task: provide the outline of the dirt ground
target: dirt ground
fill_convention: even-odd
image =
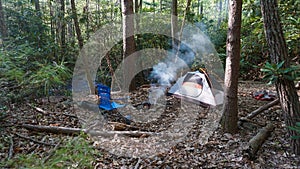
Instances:
[[[111,153],[101,148],[101,145],[97,145],[96,148],[102,151],[100,156],[96,156],[93,165],[97,168],[203,168],[300,168],[300,158],[291,153],[289,141],[280,106],[277,105],[270,108],[252,119],[254,122],[246,122],[241,124],[238,133],[234,135],[222,132],[219,125],[204,145],[200,143],[201,135],[202,134],[199,130],[206,115],[200,113],[196,123],[189,130],[189,132],[185,138],[165,152],[150,156],[140,158],[120,156]],[[21,127],[16,126],[26,124],[52,126],[58,126],[76,128],[80,128],[81,126],[70,97],[51,97],[49,103],[47,99],[39,99],[34,101],[22,103],[15,103],[7,106],[7,113],[5,117],[1,117],[0,131],[1,131],[0,139],[3,148],[0,151],[0,162],[4,162],[8,158],[13,159],[21,154],[27,154],[34,153],[39,154],[41,158],[48,152],[54,149],[56,144],[64,137],[70,137],[64,135],[30,131]],[[253,92],[261,90],[275,90],[273,86],[268,86],[258,82],[247,81],[239,83],[239,118],[244,117],[251,112],[269,102],[256,100],[252,96]],[[147,123],[136,123],[132,122],[131,125],[141,128],[145,131],[158,132],[167,129],[178,115],[178,106],[179,102],[171,96],[167,96],[167,104],[170,107],[157,120]],[[263,126],[272,122],[275,126],[275,129],[270,136],[259,150],[255,159],[250,160],[246,152],[247,144],[252,137],[256,135]],[[147,89],[141,89],[131,94],[131,104],[136,105],[147,99]],[[125,122],[115,116],[108,115],[108,119],[112,121]],[[14,150],[10,150],[12,141]],[[7,139],[8,135],[13,141]]]

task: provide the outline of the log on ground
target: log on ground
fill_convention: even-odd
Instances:
[[[250,159],[255,159],[257,153],[260,148],[263,144],[268,138],[271,134],[274,129],[274,125],[271,123],[265,127],[260,130],[257,134],[256,136],[255,136],[250,140],[246,149],[246,153],[247,153]]]

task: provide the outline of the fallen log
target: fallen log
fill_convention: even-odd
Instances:
[[[255,136],[251,139],[250,140],[246,148],[246,152],[251,160],[255,158],[258,151],[263,144],[271,134],[271,133],[274,129],[274,125],[271,123],[270,123],[259,131],[256,136]]]
[[[279,100],[278,98],[262,106],[248,114],[245,118],[250,119],[254,118],[256,116],[265,110],[269,109],[269,108],[274,106],[278,104],[279,104]]]
[[[154,135],[158,135],[158,134],[153,132],[133,131],[97,131],[84,129],[76,128],[61,127],[53,126],[46,126],[36,125],[24,124],[19,127],[22,127],[32,131],[43,132],[58,134],[73,134],[77,135],[81,133],[81,132],[92,135],[93,136],[103,136],[107,137],[110,136],[121,135],[131,137],[148,137]]]
[[[85,131],[79,128],[60,127],[54,126],[50,126],[34,125],[28,124],[24,124],[20,126],[22,127],[32,131],[43,132],[58,134],[81,134],[79,133]]]
[[[150,132],[136,131],[96,131],[92,130],[87,133],[91,135],[91,136],[95,136],[110,137],[117,135],[119,135],[131,137],[135,137],[142,138],[152,136],[159,135],[159,133]]]

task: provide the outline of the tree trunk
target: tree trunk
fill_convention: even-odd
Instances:
[[[36,11],[39,12],[40,12],[40,5],[39,0],[34,0],[35,8]]]
[[[73,18],[74,22],[75,30],[76,33],[79,46],[80,49],[84,48],[83,47],[83,39],[82,37],[80,28],[77,15],[75,3],[75,0],[71,0],[71,5]],[[88,82],[90,93],[91,94],[95,94],[95,89],[94,84],[92,78],[92,76],[89,69],[88,58],[85,58],[83,59],[85,72],[86,73],[86,77]],[[82,57],[86,57],[88,56],[84,56]]]
[[[129,36],[134,34],[134,20],[133,16],[129,16],[133,14],[133,0],[122,0],[122,12],[123,32],[123,59],[124,59],[129,56],[135,52],[135,41],[134,36]],[[127,62],[131,64],[130,66],[125,68],[127,70],[124,72],[125,78],[124,89],[128,87],[129,87],[129,91],[130,91],[134,90],[136,86],[134,81],[133,80],[130,84],[129,77],[134,77],[135,67],[135,61],[133,57],[129,57]]]
[[[230,0],[229,13],[228,27],[227,40],[226,53],[227,51],[226,65],[225,72],[224,97],[223,112],[222,123],[224,131],[231,133],[236,133],[238,129],[238,100],[237,96],[238,88],[239,66],[240,58],[240,42],[241,22],[242,0]]]
[[[176,40],[178,37],[177,33],[178,31],[178,17],[177,19],[178,13],[178,5],[177,0],[172,0],[172,5],[171,9],[172,7],[171,11],[172,9],[171,22],[171,29],[172,43],[173,49],[174,47],[177,48],[177,45]]]
[[[86,14],[86,30],[87,38],[88,40],[90,36],[89,33],[89,28],[90,30],[89,26],[90,28],[89,23],[89,4],[90,4],[89,0],[86,0],[86,4],[84,13]]]
[[[139,6],[140,10],[140,12],[142,12],[143,2],[143,0],[140,0]]]
[[[269,51],[270,57],[273,63],[279,63],[285,60],[284,68],[288,68],[290,65],[290,59],[288,55],[288,51],[284,37],[278,11],[278,6],[276,0],[261,0],[261,9],[263,18],[266,37],[266,40],[269,47]],[[278,94],[282,109],[286,125],[287,126],[293,126],[300,121],[300,105],[298,97],[295,86],[293,81],[285,78],[279,78],[279,80],[275,83],[277,92]],[[294,154],[300,155],[300,139],[291,139],[290,141],[292,148]],[[297,135],[297,132],[292,130],[288,129],[289,136]]]
[[[223,6],[222,1],[224,0],[219,0],[219,13],[218,20],[217,29],[219,29],[222,21],[222,14]]]
[[[60,14],[61,18],[60,16],[61,33],[61,57],[64,58],[66,47],[66,38],[65,40],[66,35],[66,31],[65,16],[65,0],[61,0],[61,5]],[[64,60],[63,58],[62,60]]]
[[[79,48],[82,49],[83,45],[83,39],[82,37],[80,28],[77,15],[76,9],[75,0],[71,0],[71,5],[73,18],[74,22],[75,30],[77,37]]]
[[[5,20],[3,7],[2,5],[2,1],[0,0],[0,23],[1,37],[2,38],[4,39],[5,38],[8,36],[8,33]]]

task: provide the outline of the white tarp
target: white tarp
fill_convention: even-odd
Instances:
[[[176,96],[184,99],[191,102],[202,105],[207,105],[216,106],[222,104],[223,104],[223,98],[224,94],[223,91],[215,89],[212,87],[211,89],[210,85],[205,76],[205,74],[201,73],[198,71],[194,72],[189,72],[177,80],[177,82],[170,88],[169,93],[173,94]]]

